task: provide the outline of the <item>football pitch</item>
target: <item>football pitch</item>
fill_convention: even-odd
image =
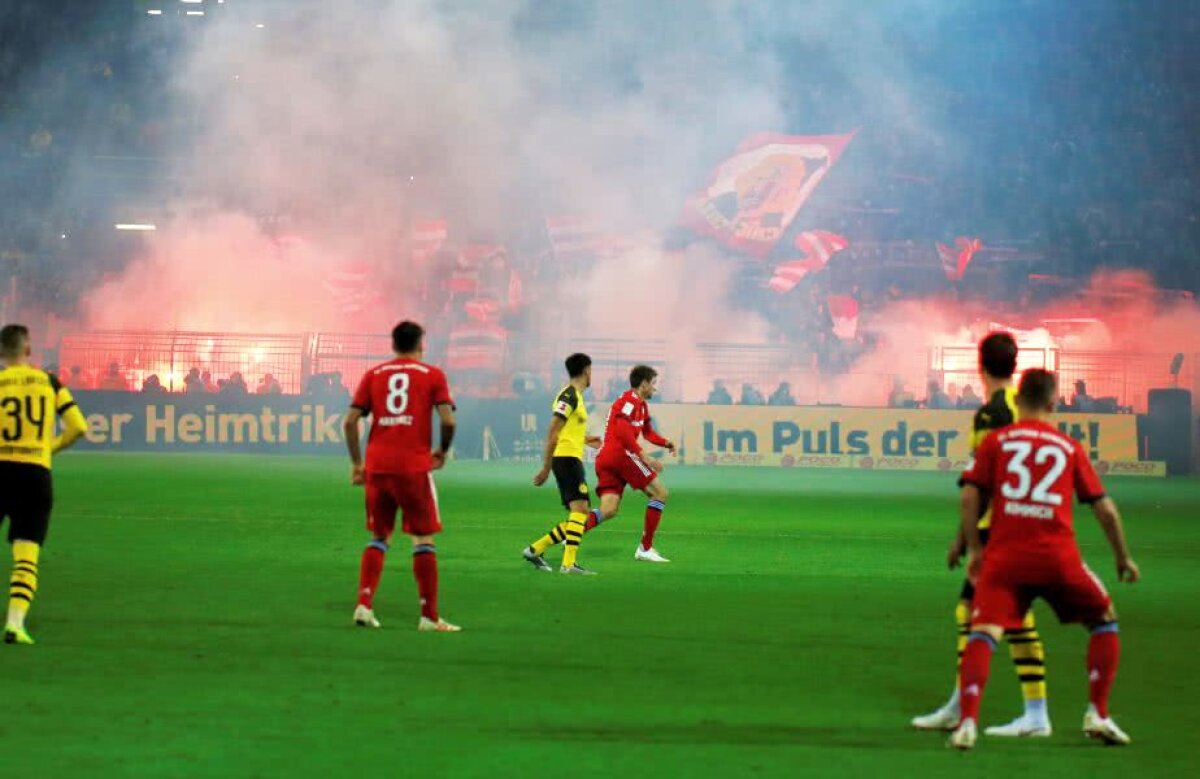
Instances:
[[[1113,715],[1135,740],[1129,749],[1105,748],[1084,740],[1079,730],[1086,699],[1083,630],[1056,624],[1043,604],[1037,609],[1047,647],[1053,738],[1016,742],[983,737],[972,755],[948,751],[942,735],[912,732],[907,720],[941,705],[953,681],[954,601],[962,575],[944,570],[944,551],[956,520],[956,492],[949,474],[667,467],[671,493],[656,546],[675,562],[659,566],[632,561],[646,498],[627,494],[622,515],[585,537],[579,560],[601,575],[574,578],[535,571],[519,557],[521,548],[561,518],[552,486],[530,487],[534,466],[455,462],[437,476],[446,531],[438,538],[442,613],[465,628],[461,635],[419,634],[410,556],[399,538],[389,556],[376,606],[384,630],[356,629],[350,622],[363,544],[361,492],[348,485],[348,466],[338,458],[69,454],[57,461],[55,515],[41,567],[42,585],[29,622],[36,647],[0,646],[0,685],[7,714],[0,723],[0,752],[6,774],[38,776],[524,776],[539,774],[631,776],[1007,776],[1023,770],[1050,777],[1195,776],[1200,618],[1200,481],[1109,479],[1145,580],[1116,588],[1109,553],[1088,510],[1076,515],[1084,554],[1114,592],[1121,615],[1123,654],[1113,698]],[[982,724],[1005,721],[1020,712],[1019,689],[1005,648],[995,655]]]

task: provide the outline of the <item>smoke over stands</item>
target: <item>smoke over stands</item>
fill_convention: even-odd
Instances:
[[[503,367],[547,372],[570,342],[588,337],[608,376],[638,358],[662,362],[670,397],[702,401],[714,378],[764,389],[788,379],[799,402],[882,403],[898,377],[920,397],[931,370],[942,383],[972,368],[938,361],[938,350],[967,345],[990,323],[1019,329],[1025,346],[1125,353],[1195,351],[1195,302],[1159,287],[1195,291],[1198,236],[1195,145],[1174,135],[1195,118],[1196,91],[1185,76],[1194,13],[1139,15],[1152,34],[1127,36],[1128,1],[1085,4],[807,1],[648,3],[631,0],[554,2],[167,2],[110,9],[81,3],[73,16],[51,19],[34,0],[13,0],[0,13],[12,56],[2,62],[1,169],[14,186],[4,201],[4,314],[44,322],[41,333],[130,330],[292,334],[345,332],[381,334],[404,315],[427,323],[442,358],[456,332],[491,338],[508,353]],[[685,223],[686,205],[745,140],[763,132],[844,140],[840,156],[777,223],[781,239],[758,256]],[[736,225],[748,203],[787,199],[786,176],[811,177],[819,161],[770,157],[711,205]],[[977,247],[959,268],[941,262],[965,246]]]

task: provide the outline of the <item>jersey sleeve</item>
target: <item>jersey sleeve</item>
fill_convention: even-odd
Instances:
[[[372,410],[371,395],[372,374],[369,370],[361,379],[353,396],[351,403],[351,407],[357,409],[365,415],[370,415]]]
[[[643,430],[643,437],[648,441],[660,447],[666,447],[669,442],[666,438],[657,432],[652,425],[652,421],[651,416],[647,415],[645,424]]]
[[[433,406],[448,405],[453,409],[455,405],[448,384],[447,378],[444,372],[439,369],[435,371],[432,377],[433,381],[431,400]]]
[[[1087,504],[1095,503],[1105,497],[1104,487],[1089,458],[1087,452],[1079,442],[1075,442],[1074,473],[1074,490],[1080,502]]]
[[[77,406],[70,391],[54,374],[48,374],[52,389],[54,393],[54,403],[56,412],[60,417],[65,415],[69,409]]]
[[[555,402],[553,410],[553,415],[559,417],[564,420],[568,419],[573,411],[577,408],[579,400],[578,395],[574,387],[568,386],[559,394]]]
[[[74,400],[70,390],[58,380],[56,376],[49,374],[50,380],[55,396],[54,401],[56,413],[66,427],[81,434],[87,432],[87,422],[82,412]]]
[[[992,491],[995,486],[995,469],[997,454],[998,443],[997,435],[989,434],[978,446],[959,480],[959,487],[970,484],[985,491]]]

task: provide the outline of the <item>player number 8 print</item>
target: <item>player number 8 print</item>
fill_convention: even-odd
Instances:
[[[1017,477],[1016,486],[1006,480],[1001,489],[1005,498],[1012,500],[1024,500],[1028,497],[1035,502],[1055,506],[1062,505],[1062,496],[1049,492],[1067,466],[1068,456],[1060,447],[1043,443],[1034,456],[1034,464],[1040,466],[1052,460],[1051,466],[1043,477],[1031,491],[1032,477],[1026,462],[1034,446],[1030,442],[1017,440],[1003,443],[1001,447],[1003,451],[1013,455],[1008,464],[1008,473]]]
[[[387,411],[392,415],[402,415],[406,409],[409,401],[408,393],[410,381],[410,376],[404,372],[399,372],[392,375],[388,381],[388,393],[386,401]]]

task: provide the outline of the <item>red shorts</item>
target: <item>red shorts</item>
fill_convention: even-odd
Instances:
[[[972,624],[998,625],[1005,629],[1020,629],[1034,600],[1040,597],[1050,605],[1062,623],[1083,623],[1100,622],[1111,605],[1111,598],[1099,579],[1080,558],[1019,560],[999,556],[989,559],[985,551],[983,566],[972,603]]]
[[[374,534],[390,537],[395,528],[397,510],[403,513],[402,532],[409,535],[432,535],[441,531],[436,489],[431,472],[419,472],[407,474],[374,474],[368,476],[365,484],[367,520],[366,525],[368,531]]]
[[[608,493],[622,494],[626,485],[637,490],[642,490],[658,476],[639,455],[626,451],[620,451],[614,454],[599,457],[595,465],[598,482],[596,491],[599,496]]]

